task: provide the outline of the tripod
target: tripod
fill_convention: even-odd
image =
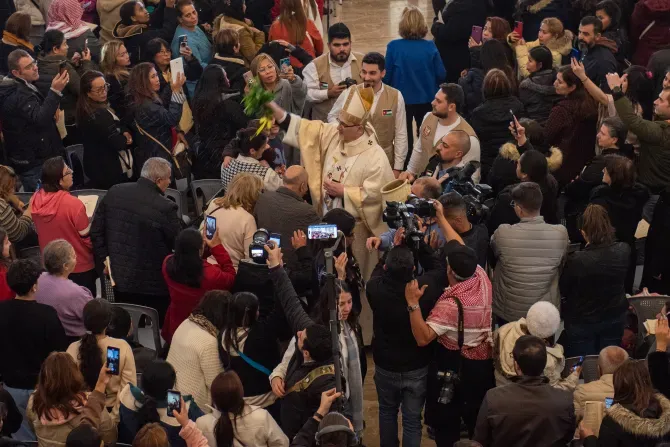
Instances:
[[[328,299],[329,317],[329,327],[331,334],[332,349],[335,374],[335,382],[336,392],[342,393],[341,353],[339,339],[339,333],[338,302],[339,298],[336,294],[335,285],[335,276],[333,272],[333,253],[340,243],[344,236],[342,232],[338,230],[338,236],[333,246],[324,250],[325,263],[326,265],[325,287]],[[343,405],[343,396],[333,403],[333,409],[336,411],[342,411]]]

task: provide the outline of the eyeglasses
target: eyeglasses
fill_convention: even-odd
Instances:
[[[62,177],[63,178],[67,177],[68,176],[73,174],[73,171],[72,170],[68,168],[65,173]]]
[[[33,61],[22,68],[20,68],[20,71],[27,70],[35,70],[33,69],[37,68],[37,61],[33,60]]]
[[[158,54],[165,55],[171,55],[172,53],[170,49],[161,49]]]
[[[91,89],[91,92],[99,94],[109,90],[110,86],[110,84],[108,83],[104,83],[106,84],[102,87]]]

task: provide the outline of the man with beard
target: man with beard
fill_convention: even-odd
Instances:
[[[613,53],[617,51],[617,47],[615,42],[601,36],[603,26],[601,21],[597,17],[591,16],[586,16],[581,21],[579,26],[578,43],[579,48],[582,53],[581,59],[588,77],[594,84],[607,91],[605,76],[609,73],[613,73],[617,72],[617,62]]]
[[[383,83],[382,80],[385,75],[385,57],[379,53],[372,52],[365,55],[362,62],[361,76],[365,86],[374,89],[374,99],[370,116],[370,121],[377,135],[380,144],[388,158],[396,177],[402,172],[407,154],[407,127],[404,98],[398,90]],[[328,115],[328,123],[336,122],[347,95],[340,95]]]
[[[303,72],[304,82],[307,86],[307,99],[312,105],[312,119],[326,121],[329,113],[335,101],[350,85],[362,83],[360,73],[363,54],[351,51],[351,34],[347,26],[342,23],[336,23],[328,29],[328,43],[329,51],[323,54],[304,67]]]
[[[472,160],[480,161],[480,145],[476,134],[472,128],[458,112],[464,101],[464,94],[462,89],[458,84],[449,83],[441,85],[432,103],[433,111],[425,116],[420,128],[420,138],[416,140],[414,148],[406,171],[400,174],[399,178],[413,182],[417,175],[425,171],[431,157],[435,155],[436,145],[449,132],[459,130],[464,132],[468,135],[470,142],[470,149],[463,157],[462,161],[463,165]]]

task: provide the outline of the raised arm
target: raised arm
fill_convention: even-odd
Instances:
[[[580,80],[584,85],[585,88],[590,95],[592,97],[599,103],[603,105],[608,105],[608,96],[594,83],[588,77],[585,72],[584,66],[582,62],[578,61],[574,58],[571,58],[571,66],[574,73]]]

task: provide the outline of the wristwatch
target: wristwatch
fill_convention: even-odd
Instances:
[[[415,310],[419,309],[419,304],[414,304],[416,305],[408,306],[407,305],[407,309],[410,313],[414,311]]]

